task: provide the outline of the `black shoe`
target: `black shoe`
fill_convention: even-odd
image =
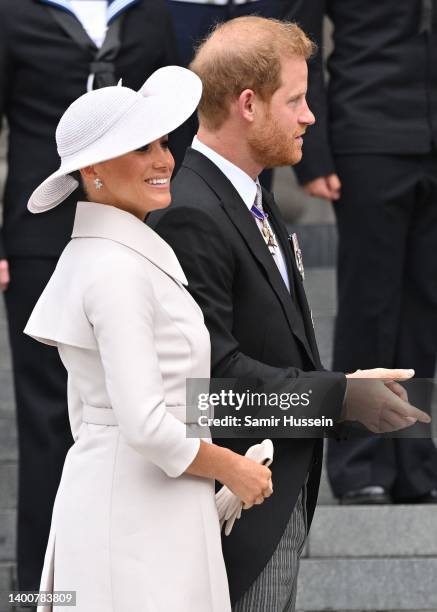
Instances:
[[[409,498],[404,498],[401,500],[397,501],[397,503],[408,504],[437,504],[437,488],[433,488],[428,492],[422,495]]]
[[[345,505],[359,505],[382,504],[391,504],[391,499],[386,489],[381,486],[368,486],[358,489],[349,491],[340,497],[340,504]]]

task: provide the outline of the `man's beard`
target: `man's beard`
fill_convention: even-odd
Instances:
[[[278,166],[282,166],[293,165],[299,162],[301,158],[301,147],[295,141],[292,133],[281,130],[270,114],[268,114],[262,126],[253,127],[248,139],[248,143],[255,161],[264,168],[270,168]]]

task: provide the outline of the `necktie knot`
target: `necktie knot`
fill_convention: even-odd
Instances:
[[[255,205],[259,210],[263,211],[262,200],[262,189],[260,184],[258,180],[256,182],[256,188]]]

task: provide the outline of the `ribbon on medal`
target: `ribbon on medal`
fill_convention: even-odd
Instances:
[[[275,249],[277,248],[277,244],[273,233],[267,221],[268,217],[268,214],[261,210],[254,204],[252,205],[251,212],[255,218],[262,222],[262,234],[265,242],[269,249],[271,254],[275,254]]]

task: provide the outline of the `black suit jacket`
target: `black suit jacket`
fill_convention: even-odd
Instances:
[[[56,151],[55,130],[61,115],[72,102],[85,92],[93,54],[82,48],[60,27],[49,10],[62,11],[35,0],[0,0],[0,118],[5,115],[9,125],[8,170],[4,199],[3,244],[0,239],[0,257],[58,257],[70,238],[76,202],[81,196],[77,190],[61,205],[41,215],[32,215],[26,208],[29,196],[39,183],[59,167],[59,158]],[[116,78],[123,78],[123,85],[137,90],[151,73],[162,66],[178,63],[173,30],[164,0],[141,0],[125,10],[120,35],[121,47],[115,62]],[[181,159],[189,142],[185,142]]]
[[[274,380],[278,389],[305,377],[329,382],[329,407],[325,406],[325,415],[338,419],[343,401],[345,385],[345,375],[323,372],[318,353],[313,328],[301,278],[297,270],[284,226],[272,197],[264,192],[264,204],[285,254],[293,298],[289,294],[281,276],[252,216],[231,183],[213,163],[197,151],[188,149],[184,162],[172,185],[172,204],[168,209],[150,215],[148,222],[173,247],[187,276],[190,291],[202,309],[211,336],[213,377],[252,380]],[[229,537],[222,538],[232,600],[238,600],[260,573],[274,551],[289,519],[299,493],[308,475],[308,518],[310,524],[316,502],[322,458],[322,440],[306,439],[276,439],[273,471],[274,493],[265,503],[244,513]],[[259,440],[247,439],[214,440],[240,453]]]
[[[381,2],[369,2],[365,0],[314,0],[301,2],[297,12],[294,6],[288,16],[292,18],[296,17],[304,29],[319,45],[319,52],[309,65],[308,102],[316,117],[316,124],[308,130],[304,140],[304,153],[302,161],[295,169],[301,183],[335,171],[333,155],[344,154],[424,154],[437,145],[437,0],[385,0]],[[334,27],[334,49],[328,61],[329,85],[325,87],[322,62],[323,36],[323,17],[328,15]]]

